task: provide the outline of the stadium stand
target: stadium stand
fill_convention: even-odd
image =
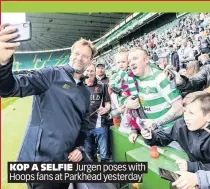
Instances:
[[[15,54],[15,62],[13,66],[13,70],[26,70],[44,68],[42,67],[50,66],[61,65],[69,62],[69,51],[61,51],[57,52],[53,52],[35,53],[31,53],[25,54],[27,53],[19,54],[21,53]]]
[[[168,46],[168,42],[176,45],[177,46],[181,45],[180,44],[180,40],[188,35],[188,36],[192,41],[194,45],[195,45],[199,44],[198,33],[192,33],[192,23],[196,24],[196,19],[199,18],[200,13],[187,13],[189,14],[185,14],[177,19],[175,19],[172,21],[162,26],[143,34],[139,32],[139,36],[135,38],[132,38],[132,40],[125,40],[127,41],[123,43],[120,45],[124,47],[128,50],[133,47],[141,47],[146,50],[151,54],[152,54],[157,51],[158,51],[159,56],[163,56],[161,55],[169,52]],[[115,54],[117,47],[113,46],[110,45],[111,49],[108,48],[108,53],[102,51],[102,55],[101,55],[97,57],[97,61],[102,62],[104,62],[109,68],[110,63],[112,65],[113,60],[113,56],[111,55]],[[145,14],[134,20],[133,21],[133,26],[135,21],[136,24],[142,17],[147,15],[146,12]]]

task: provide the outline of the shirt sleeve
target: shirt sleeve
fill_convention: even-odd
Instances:
[[[12,66],[13,60],[11,59],[9,63],[6,65],[0,66],[0,96],[5,97],[22,97],[34,95],[38,95],[42,93],[43,93],[49,89],[54,79],[55,73],[54,69],[51,67],[49,67],[37,70],[31,73],[31,72],[27,74],[19,74],[13,75],[12,72]]]
[[[111,101],[110,96],[108,92],[108,87],[105,83],[104,85],[104,92],[103,96],[104,100],[102,101],[106,102],[110,102]]]
[[[157,88],[158,90],[166,100],[169,104],[171,104],[177,100],[183,97],[181,97],[181,93],[175,86],[174,88],[174,83],[168,80],[165,75],[166,74],[162,73],[160,75],[159,73],[157,80],[156,79],[157,83]]]

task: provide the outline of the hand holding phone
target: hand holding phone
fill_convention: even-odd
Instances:
[[[152,139],[152,134],[151,129],[141,129],[141,134],[144,138],[148,140]]]
[[[31,24],[30,22],[26,22],[26,23],[17,24],[13,25],[9,25],[5,27],[5,29],[16,28],[16,31],[12,34],[17,34],[17,37],[9,40],[8,42],[19,42],[31,40],[32,34]]]
[[[135,143],[137,138],[138,138],[138,134],[134,133],[131,133],[129,136],[129,140],[131,143]]]
[[[168,68],[166,71],[166,73],[170,79],[171,80],[173,80],[175,77],[175,75],[172,70]]]
[[[2,65],[6,65],[9,61],[9,60],[14,53],[16,48],[17,47],[21,44],[19,43],[9,43],[8,41],[12,39],[17,37],[17,35],[12,33],[16,31],[16,29],[15,28],[7,29],[4,28],[8,26],[8,24],[4,24],[0,25],[0,56],[0,64]]]

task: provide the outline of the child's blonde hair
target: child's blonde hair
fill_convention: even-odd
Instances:
[[[128,56],[128,52],[124,47],[120,47],[120,49],[119,47],[115,55],[114,56],[114,62],[116,60],[116,56],[122,54],[126,54],[126,56]]]

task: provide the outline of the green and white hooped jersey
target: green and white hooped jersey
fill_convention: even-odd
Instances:
[[[135,76],[136,82],[138,82],[139,96],[143,107],[147,117],[149,119],[155,120],[162,117],[163,116],[169,111],[172,105],[171,104],[181,97],[181,95],[180,91],[172,87],[172,83],[167,79],[164,73],[160,70],[153,68],[151,68],[150,76],[149,74],[146,78],[142,78]],[[165,128],[172,126],[174,121],[172,122],[161,126]],[[131,91],[137,89],[133,88],[130,88]]]

